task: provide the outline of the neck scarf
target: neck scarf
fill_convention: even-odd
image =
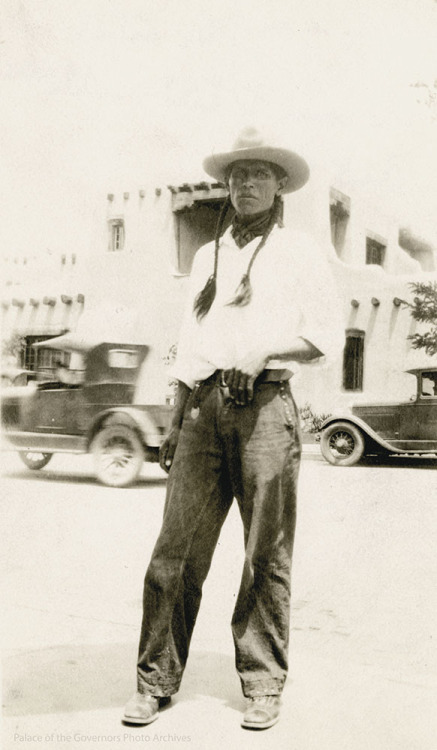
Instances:
[[[233,217],[231,233],[235,242],[240,249],[242,248],[256,237],[262,236],[268,227],[272,211],[272,209],[268,209],[268,210],[253,216],[240,216],[237,214]]]

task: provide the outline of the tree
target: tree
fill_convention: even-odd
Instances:
[[[415,296],[412,303],[407,303],[413,318],[418,322],[424,324],[430,324],[430,328],[422,333],[416,333],[408,337],[411,340],[413,349],[424,349],[426,353],[431,356],[437,354],[437,282],[412,282],[410,286]]]
[[[2,340],[1,345],[1,354],[2,360],[15,359],[18,366],[21,366],[22,361],[26,344],[26,340],[25,337],[18,333],[14,333],[7,339]]]

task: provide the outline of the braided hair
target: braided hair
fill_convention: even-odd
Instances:
[[[216,292],[216,280],[218,264],[218,255],[220,239],[225,220],[227,213],[232,205],[229,195],[222,206],[218,220],[215,236],[215,242],[214,265],[213,273],[208,279],[204,287],[196,297],[194,303],[194,310],[198,320],[204,317],[209,311],[215,298]]]
[[[234,298],[227,304],[231,306],[245,306],[250,302],[252,295],[252,287],[250,281],[250,273],[254,262],[258,254],[264,246],[276,222],[281,228],[283,225],[283,201],[282,196],[276,195],[274,201],[269,222],[259,244],[254,251],[250,261],[246,272],[243,276],[236,290]],[[218,259],[220,239],[227,212],[232,206],[229,195],[223,205],[218,220],[215,237],[215,246],[213,274],[208,279],[204,287],[196,297],[194,303],[194,311],[198,320],[201,320],[209,311],[212,305],[216,295],[216,284],[218,264]]]

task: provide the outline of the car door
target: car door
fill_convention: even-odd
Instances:
[[[420,380],[419,396],[417,402],[417,420],[419,440],[432,443],[437,447],[437,372],[433,371],[421,373]]]
[[[30,431],[50,433],[81,434],[81,416],[83,409],[83,389],[65,386],[61,384],[47,383],[36,392],[32,407],[32,413],[28,415],[29,420],[27,428]]]
[[[401,418],[401,434],[402,440],[406,442],[409,447],[423,450],[437,446],[437,373],[433,372],[423,372],[419,374],[418,387],[418,392],[416,400],[403,406]]]
[[[420,438],[421,433],[419,425],[419,419],[418,400],[411,401],[413,402],[403,404],[400,408],[400,429],[399,440],[401,444],[397,446],[406,449],[413,449],[416,443]]]

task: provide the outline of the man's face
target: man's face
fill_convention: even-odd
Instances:
[[[244,216],[256,215],[271,208],[275,197],[286,184],[287,177],[279,178],[274,168],[268,161],[240,160],[231,165],[229,177],[229,186],[231,202],[238,214]]]

